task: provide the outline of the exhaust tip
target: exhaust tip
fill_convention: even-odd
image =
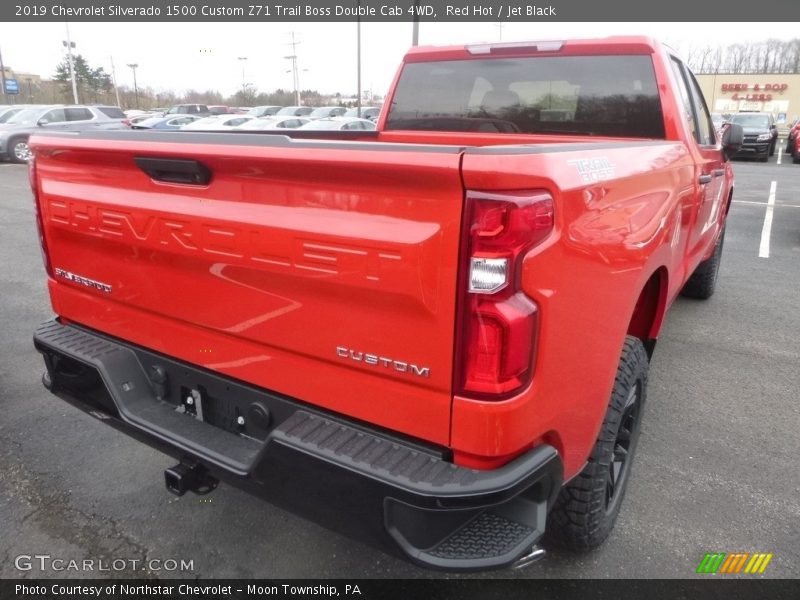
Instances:
[[[526,567],[533,563],[538,561],[543,558],[546,553],[544,549],[534,545],[528,552],[517,560],[511,567],[513,569],[521,569]]]

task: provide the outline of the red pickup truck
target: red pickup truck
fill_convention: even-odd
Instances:
[[[404,57],[375,132],[110,132],[44,133],[31,138],[30,176],[55,319],[36,329],[34,340],[45,361],[44,385],[55,394],[181,462],[164,474],[171,492],[208,492],[222,479],[368,542],[378,543],[424,566],[458,571],[494,568],[535,560],[541,538],[581,551],[599,545],[612,530],[628,480],[645,402],[648,366],[667,309],[679,293],[705,299],[713,293],[734,181],[727,158],[742,141],[741,127],[731,126],[719,140],[694,76],[671,50],[645,37],[415,48]]]

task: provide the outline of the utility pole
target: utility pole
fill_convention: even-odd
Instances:
[[[65,23],[67,40],[61,43],[67,48],[69,69],[72,86],[74,103],[79,105],[77,86],[73,61],[72,49],[76,47],[74,42],[71,42],[69,32],[68,23]]]
[[[246,85],[245,80],[246,82],[245,73],[245,61],[247,61],[247,57],[243,57],[241,56],[237,58],[240,62],[242,66],[242,92],[243,96],[242,97],[244,101],[244,95],[246,91]]]
[[[136,63],[127,64],[127,66],[132,69],[133,73],[134,88],[135,94],[135,108],[138,109],[139,107],[139,103],[138,90],[136,78],[136,69],[140,66]]]
[[[419,0],[414,0],[413,6],[414,8],[414,13],[412,19],[413,23],[412,28],[412,46],[418,46],[419,42],[419,16],[418,12],[419,8]]]
[[[117,106],[121,108],[120,98],[119,95],[115,72],[115,67],[114,63],[113,56],[110,56],[111,67],[112,75],[112,82],[114,87],[117,105]]]
[[[296,47],[300,42],[296,41],[294,31],[291,32],[292,41],[290,44],[292,47],[292,55],[283,57],[286,59],[291,59],[292,61],[293,82],[295,95],[295,102],[297,106],[301,105],[300,101],[299,78]]]
[[[2,54],[0,51],[0,85],[2,85],[2,89],[4,104],[8,104],[7,97],[6,88],[5,69],[4,64],[2,58]]]
[[[361,109],[362,105],[361,92],[361,31],[360,8],[360,0],[359,0],[358,5],[357,30],[357,115],[361,118]]]

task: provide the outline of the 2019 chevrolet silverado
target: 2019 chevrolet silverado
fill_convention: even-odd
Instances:
[[[45,362],[44,384],[51,392],[179,461],[163,475],[170,491],[206,493],[222,480],[432,569],[479,570],[524,563],[539,557],[541,540],[574,550],[593,549],[607,538],[621,508],[646,404],[648,369],[667,309],[679,294],[706,299],[714,293],[734,184],[728,157],[741,145],[742,128],[732,124],[719,140],[695,77],[672,50],[645,37],[414,48],[404,57],[375,131],[169,132],[42,133],[33,137],[30,173],[54,319],[39,326],[33,339]]]

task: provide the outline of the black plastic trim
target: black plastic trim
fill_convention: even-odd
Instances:
[[[464,150],[464,154],[473,155],[540,154],[617,149],[633,147],[650,147],[676,144],[680,142],[668,140],[620,140],[618,141],[551,143],[523,144],[516,144],[468,147]]]
[[[44,355],[49,375],[42,379],[49,391],[120,430],[175,457],[202,474],[202,481],[221,479],[317,521],[355,535],[427,567],[452,570],[475,570],[504,567],[519,559],[543,536],[546,513],[560,490],[564,473],[557,451],[547,444],[536,447],[499,469],[484,471],[458,466],[449,461],[449,453],[313,409],[296,400],[239,382],[74,324],[65,325],[56,320],[43,323],[33,336],[36,349]],[[182,377],[199,382],[197,386],[219,396],[227,389],[230,395],[222,400],[235,404],[242,396],[263,406],[272,419],[258,438],[238,432],[226,422],[213,425],[181,413],[174,394],[175,383]],[[173,487],[180,492],[198,487],[189,480]],[[58,366],[61,362],[73,377],[66,381]],[[78,363],[100,378],[81,374]]]
[[[208,168],[197,160],[154,157],[135,157],[134,161],[140,169],[146,173],[153,179],[160,182],[194,185],[207,185],[211,182],[212,173]]]
[[[56,132],[40,133],[49,137],[79,138],[83,140],[101,140],[105,141],[183,144],[199,144],[286,148],[359,150],[373,152],[422,152],[438,154],[460,154],[465,148],[461,146],[449,145],[359,141],[366,138],[377,137],[374,132],[355,132],[361,135],[342,135],[350,132],[338,132],[328,133],[310,132],[297,135],[297,139],[291,139],[296,135],[285,131],[227,132],[121,130],[102,130],[100,131]],[[153,146],[153,151],[158,153],[158,146]],[[352,137],[357,139],[347,141]]]

